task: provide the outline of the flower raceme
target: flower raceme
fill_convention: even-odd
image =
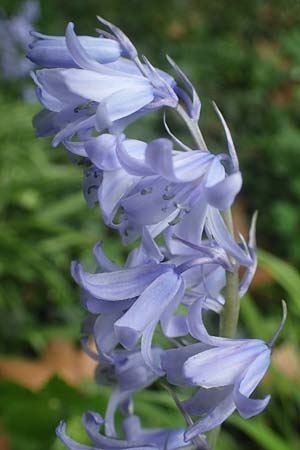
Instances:
[[[76,36],[72,22],[67,27],[65,37],[49,36],[34,32],[28,55],[30,60],[43,67],[32,75],[37,87],[37,96],[44,109],[33,120],[39,136],[53,136],[53,146],[63,143],[74,163],[78,160],[86,166],[83,181],[83,192],[89,206],[99,203],[105,225],[119,231],[125,245],[139,239],[139,243],[129,254],[124,267],[114,263],[104,254],[101,242],[93,249],[98,268],[95,273],[86,272],[78,261],[72,264],[72,276],[81,289],[81,304],[89,314],[82,328],[82,344],[87,353],[98,362],[95,382],[102,384],[114,382],[116,386],[110,398],[104,420],[96,413],[89,411],[82,416],[84,426],[93,446],[80,445],[67,435],[64,422],[57,427],[57,435],[69,450],[112,449],[173,450],[193,445],[197,450],[209,449],[204,433],[220,425],[236,410],[245,418],[258,414],[267,406],[270,396],[260,399],[250,398],[269,366],[272,346],[282,326],[268,344],[258,339],[237,339],[209,335],[203,322],[203,315],[228,314],[231,298],[225,284],[234,278],[234,299],[236,307],[250,285],[257,266],[255,233],[256,215],[252,219],[248,242],[240,234],[240,242],[236,241],[230,229],[228,212],[243,184],[237,156],[230,131],[219,109],[214,107],[225,133],[228,152],[215,155],[207,148],[198,124],[201,108],[201,102],[191,82],[176,64],[168,57],[178,83],[168,73],[153,67],[145,57],[142,63],[134,46],[121,30],[103,19],[99,19],[110,31],[98,30],[99,37]],[[147,387],[162,376],[171,384],[199,390],[183,402],[175,401],[187,423],[187,430],[143,430],[133,411],[133,396],[136,391]],[[188,127],[196,143],[196,148],[192,150],[171,133],[164,118],[165,129],[170,136],[147,142],[127,137],[124,133],[126,126],[148,112],[166,107],[176,110]],[[114,421],[117,408],[125,418],[123,423],[124,439],[119,440]],[[245,267],[244,276],[237,283],[240,265]],[[162,336],[159,345],[154,344],[157,330]],[[92,337],[96,351],[88,345]],[[105,436],[98,432],[105,424]],[[190,416],[199,416],[194,424]],[[161,243],[160,247],[155,241],[158,236]]]

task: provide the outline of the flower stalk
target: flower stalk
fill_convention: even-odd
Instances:
[[[203,137],[198,125],[196,121],[192,120],[185,110],[182,105],[178,104],[176,108],[176,111],[187,126],[199,150],[206,150],[207,148]]]
[[[219,335],[224,337],[233,338],[235,337],[238,322],[239,314],[239,308],[240,306],[238,290],[239,289],[238,268],[236,263],[232,257],[230,257],[232,263],[235,269],[231,272],[227,270],[226,275],[225,300],[225,304],[222,311],[220,318],[220,322]],[[232,214],[231,209],[228,209],[223,212],[223,218],[226,225],[231,235],[234,237],[234,230]]]
[[[219,336],[231,338],[235,338],[238,322],[240,305],[238,292],[239,286],[238,269],[233,257],[229,256],[229,257],[235,269],[231,272],[226,270],[225,302],[225,304],[221,313],[220,317],[219,332]],[[208,432],[207,436],[209,444],[211,450],[215,448],[221,429],[221,425]],[[226,209],[222,215],[225,223],[231,235],[234,237],[234,227],[232,213],[231,209]]]

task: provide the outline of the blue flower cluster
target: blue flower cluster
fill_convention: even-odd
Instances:
[[[14,80],[26,80],[30,72],[35,67],[30,60],[23,58],[31,39],[30,32],[34,29],[34,24],[37,20],[40,13],[39,1],[35,0],[26,0],[21,4],[17,13],[10,17],[6,16],[5,12],[1,7],[0,12],[0,77],[3,81]],[[25,85],[22,88],[23,99],[31,101],[35,96],[33,89]]]
[[[89,206],[98,203],[106,226],[118,230],[124,244],[140,242],[129,254],[124,267],[114,264],[104,253],[101,242],[94,247],[97,273],[87,273],[79,262],[72,262],[72,276],[81,289],[81,303],[89,315],[82,328],[82,344],[91,357],[97,360],[96,380],[99,384],[114,381],[116,386],[110,399],[104,420],[96,413],[88,411],[83,415],[83,423],[93,447],[75,443],[66,433],[64,421],[57,427],[57,434],[66,447],[72,450],[141,448],[174,449],[193,445],[200,450],[209,447],[204,433],[218,426],[236,410],[245,418],[259,414],[269,402],[269,396],[259,400],[249,398],[269,367],[272,345],[257,339],[241,339],[209,335],[203,320],[208,312],[217,315],[225,311],[228,300],[223,292],[230,274],[238,274],[239,267],[243,267],[243,275],[236,287],[237,301],[246,293],[256,269],[255,216],[250,229],[248,243],[242,236],[240,243],[236,242],[224,217],[242,186],[242,179],[235,149],[230,132],[219,109],[214,106],[225,132],[228,152],[215,155],[208,150],[198,126],[201,104],[193,85],[177,65],[168,57],[176,78],[152,66],[146,58],[140,59],[134,46],[119,28],[100,18],[109,31],[98,30],[99,37],[76,36],[72,22],[67,27],[65,37],[46,36],[36,32],[28,54],[30,61],[46,68],[35,71],[32,76],[37,86],[37,96],[44,109],[33,119],[38,136],[53,136],[53,147],[62,143],[75,162],[78,157],[89,167],[84,171],[83,192]],[[132,398],[135,392],[148,386],[160,377],[166,377],[167,384],[190,388],[191,396],[177,403],[187,422],[187,429],[143,430],[133,411]],[[125,132],[128,125],[149,112],[163,107],[172,108],[181,116],[195,139],[196,149],[191,149],[172,134],[165,122],[169,138],[161,137],[150,142],[127,138]],[[119,439],[113,419],[118,408],[125,417],[123,424],[124,439]],[[159,331],[164,337],[167,346],[154,344],[154,334]],[[98,433],[101,425],[105,425],[105,436]],[[155,240],[159,236],[164,240],[160,246]],[[92,337],[96,351],[88,345]]]

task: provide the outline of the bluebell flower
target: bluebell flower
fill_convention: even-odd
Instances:
[[[179,428],[175,429],[142,429],[138,416],[131,415],[124,420],[122,425],[125,437],[123,440],[116,437],[105,436],[99,432],[104,423],[103,419],[98,413],[91,411],[87,411],[83,416],[83,425],[87,434],[92,442],[92,446],[80,444],[68,436],[66,432],[66,425],[64,421],[60,423],[56,430],[57,435],[64,445],[70,450],[98,450],[102,449],[107,450],[126,449],[149,450],[153,449],[162,450],[174,450],[188,445],[183,439],[184,430]]]
[[[128,309],[114,325],[117,336],[122,345],[126,348],[133,349],[142,334],[144,339],[148,338],[148,334],[152,335],[155,327],[161,316],[171,304],[177,307],[180,299],[183,294],[183,281],[181,276],[176,272],[175,267],[169,264],[159,264],[153,263],[133,268],[129,268],[112,272],[91,274],[84,272],[80,264],[75,263],[72,270],[73,276],[79,285],[89,294],[95,299],[99,300],[100,306],[104,302],[110,304],[114,310],[120,310]],[[128,307],[128,300],[134,300],[129,308]]]
[[[27,56],[34,64],[48,68],[78,68],[78,66],[72,57],[67,46],[65,36],[49,36],[33,31],[31,34],[35,40],[30,43]],[[103,64],[109,63],[115,61],[120,58],[122,51],[120,44],[116,40],[100,37],[78,36],[79,41],[82,46],[90,57]]]
[[[215,270],[211,271],[207,265],[203,266],[202,270],[208,270],[212,276],[210,284],[204,276],[204,283],[206,288],[204,292],[207,301],[209,296],[213,299],[218,299],[220,304],[224,304],[224,300],[220,294],[217,295],[225,285],[225,270],[233,271],[235,264],[244,265],[246,269],[239,285],[239,298],[243,297],[247,291],[255,273],[257,267],[256,240],[255,236],[256,228],[257,212],[253,216],[249,232],[249,239],[247,244],[241,234],[240,236],[242,244],[238,245],[232,238],[226,227],[222,218],[218,211],[213,209],[213,217],[209,209],[207,224],[207,232],[210,236],[210,240],[200,240],[198,228],[191,222],[192,227],[176,227],[179,234],[174,236],[170,227],[164,234],[168,249],[168,259],[174,263],[174,255],[180,255],[186,258],[198,255],[206,255],[210,257],[209,264],[214,264]],[[228,258],[228,255],[235,255],[235,259],[234,264]],[[214,240],[212,236],[216,236],[218,241]],[[192,268],[191,275],[193,278],[193,271],[196,270]],[[210,295],[211,292],[215,292],[215,296]],[[186,236],[188,240],[181,237],[179,236]],[[187,271],[185,278],[190,275]],[[223,249],[226,248],[227,252]]]
[[[101,245],[95,247],[94,255],[98,263],[97,273],[93,274],[85,272],[79,263],[74,263],[72,269],[73,277],[82,288],[81,303],[91,314],[98,315],[88,334],[93,334],[100,360],[111,363],[118,342],[128,349],[134,349],[141,336],[141,353],[148,367],[159,375],[163,373],[158,360],[153,356],[152,339],[157,325],[160,320],[163,333],[168,338],[188,335],[187,316],[184,314],[176,314],[180,303],[188,308],[201,297],[205,303],[205,308],[219,312],[223,303],[221,292],[225,282],[225,268],[232,270],[229,261],[225,257],[221,267],[219,261],[209,247],[203,246],[202,254],[199,250],[184,256],[180,255],[174,256],[168,261],[161,263],[163,255],[145,228],[140,246],[131,252],[124,268],[117,266],[108,259],[103,252]]]
[[[117,349],[111,350],[109,354],[103,355],[103,346],[101,340],[103,332],[98,333],[99,329],[99,317],[104,325],[103,316],[99,316],[95,322],[93,329],[90,330],[93,335],[98,353],[96,353],[89,348],[87,338],[82,340],[83,346],[88,355],[99,362],[95,374],[95,379],[98,384],[103,385],[109,385],[114,384],[115,388],[110,397],[105,416],[105,426],[106,434],[112,436],[116,436],[115,421],[115,414],[118,407],[125,415],[129,414],[132,409],[132,398],[136,391],[146,388],[154,382],[158,377],[157,371],[153,371],[145,361],[140,349],[132,351],[121,349]],[[157,368],[160,363],[160,355],[162,350],[158,345],[151,348],[151,358],[156,362]]]
[[[156,370],[152,370],[146,362],[140,350],[131,351],[123,350],[115,352],[113,356],[113,364],[117,385],[110,397],[105,416],[105,425],[106,433],[111,436],[117,436],[114,420],[116,409],[118,408],[127,415],[132,411],[132,398],[136,391],[146,388],[153,383],[157,379],[159,375]],[[156,367],[159,367],[160,361],[160,355],[162,351],[161,347],[156,346],[151,348],[151,360],[155,362]],[[99,382],[99,371],[101,371],[101,360],[98,369],[98,378],[96,372],[96,381]]]
[[[70,23],[67,28],[65,41],[69,54],[78,68],[56,68],[39,70],[33,76],[38,88],[37,92],[39,100],[48,112],[45,119],[45,113],[38,115],[34,123],[37,128],[38,135],[44,135],[45,121],[49,122],[47,129],[56,132],[53,142],[54,146],[71,137],[96,130],[100,132],[106,129],[117,131],[123,128],[138,116],[148,111],[165,106],[176,107],[178,99],[172,87],[173,82],[171,77],[164,78],[148,61],[144,62],[146,66],[142,71],[143,65],[137,67],[134,61],[129,60],[126,64],[117,62],[112,66],[98,62],[91,56],[74,33],[73,24]],[[56,115],[60,116],[60,120],[56,120]]]
[[[71,151],[76,152],[89,159],[93,164],[93,168],[88,168],[84,175],[84,188],[85,196],[91,206],[93,206],[94,202],[98,201],[101,209],[104,221],[109,226],[119,228],[115,222],[115,217],[121,205],[121,201],[134,187],[137,184],[141,177],[130,174],[121,166],[117,154],[117,137],[110,134],[103,134],[98,137],[88,140],[81,145],[81,149],[78,151],[78,145],[68,142],[67,146]],[[147,144],[142,141],[131,139],[125,139],[125,136],[121,136],[123,144],[129,153],[136,156],[143,154]],[[101,178],[95,179],[95,173],[98,173]]]
[[[99,342],[99,349],[107,359],[119,341],[126,349],[132,349],[136,346],[138,339],[142,336],[142,355],[152,369],[157,372],[161,371],[153,357],[152,346],[152,337],[159,319],[166,324],[171,320],[172,313],[176,310],[183,296],[183,280],[173,264],[162,264],[158,262],[163,256],[148,234],[144,235],[141,245],[129,255],[126,268],[116,267],[106,258],[100,246],[96,247],[95,255],[101,270],[106,269],[106,271],[90,274],[84,272],[80,264],[74,262],[72,271],[75,279],[82,288],[82,304],[91,313],[101,315],[96,323],[98,331],[95,340]]]
[[[156,236],[169,226],[173,226],[176,234],[176,225],[181,222],[183,230],[192,226],[197,216],[198,233],[200,237],[210,208],[221,210],[229,208],[233,202],[235,197],[241,188],[242,182],[234,147],[228,145],[230,155],[214,155],[206,150],[199,150],[175,151],[170,140],[166,139],[157,139],[148,144],[144,151],[141,149],[138,159],[128,152],[122,140],[119,140],[117,154],[120,162],[125,171],[133,176],[141,176],[141,180],[124,197],[120,203],[124,211],[124,220],[128,225],[127,229],[124,222],[124,230],[147,226],[152,236]],[[230,131],[226,128],[228,142],[232,142]],[[124,242],[130,241],[131,235],[127,240],[123,233]],[[239,251],[240,258],[243,252]],[[135,234],[131,233],[134,239]]]
[[[270,399],[269,394],[263,399],[253,399],[249,398],[265,374],[270,363],[272,346],[285,321],[285,310],[282,322],[269,344],[257,339],[233,339],[211,336],[207,332],[202,320],[203,301],[199,300],[190,307],[188,321],[190,334],[195,338],[199,339],[202,343],[165,351],[162,355],[162,366],[166,372],[168,380],[174,384],[189,386],[198,386],[202,388],[189,399],[182,402],[182,406],[189,415],[201,416],[197,422],[189,427],[185,434],[186,439],[191,439],[198,434],[209,431],[222,423],[237,409],[242,417],[248,418],[258,414],[266,407]]]
[[[194,249],[189,246],[185,245],[183,240],[176,240],[172,239],[170,242],[173,253],[169,255],[170,261],[179,265],[190,265],[183,273],[183,278],[188,289],[186,289],[184,298],[181,303],[188,307],[196,301],[202,299],[204,308],[220,313],[225,302],[222,291],[226,283],[226,270],[232,270],[232,266],[226,255],[222,255],[222,262],[210,254],[211,248],[207,242],[202,243],[201,248],[199,245]],[[176,242],[175,246],[172,242]],[[197,260],[198,264],[194,264]]]

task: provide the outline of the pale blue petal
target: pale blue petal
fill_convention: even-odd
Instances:
[[[160,221],[156,224],[151,225],[147,226],[148,229],[152,237],[154,238],[160,235],[170,224],[174,220],[175,220],[178,215],[178,210],[175,209],[175,210],[165,217]]]
[[[84,143],[84,147],[87,155],[90,160],[94,165],[100,169],[110,171],[120,169],[120,166],[115,150],[116,149],[117,137],[110,134],[103,134],[99,136],[91,139],[90,139]]]
[[[105,314],[98,316],[95,322],[93,329],[93,333],[95,342],[100,358],[100,365],[103,357],[110,361],[112,360],[111,353],[118,344],[118,340],[115,334],[114,329],[114,324],[122,315],[124,311],[119,311],[109,314]]]
[[[77,36],[74,31],[74,24],[70,22],[66,29],[66,44],[71,56],[76,64],[81,68],[96,71],[110,75],[114,75],[115,71],[98,62],[87,52]]]
[[[79,69],[59,69],[45,69],[39,70],[35,72],[36,81],[41,88],[44,96],[50,96],[54,98],[57,103],[57,108],[54,109],[54,105],[49,104],[49,107],[54,110],[58,111],[67,105],[76,106],[83,103],[87,97],[81,96],[79,92],[72,93],[69,89],[66,82],[65,77],[69,77],[70,75],[77,75],[82,74],[86,72]],[[60,103],[61,107],[58,109]],[[71,70],[71,74],[69,73]],[[73,70],[75,73],[73,74]],[[84,79],[82,82],[84,83]]]
[[[128,192],[131,189],[136,185],[140,178],[127,174],[123,169],[119,169],[119,170],[108,172],[105,171],[103,175],[103,181],[100,188],[98,192],[98,197],[105,223],[111,226],[115,213],[116,213],[122,199]]]
[[[146,177],[144,181],[143,179],[136,187],[135,192],[122,200],[121,203],[130,221],[137,225],[150,225],[159,223],[170,216],[176,209],[172,195],[169,196],[165,189],[168,183],[160,177]],[[167,221],[166,226],[169,225]]]
[[[117,147],[117,154],[120,162],[123,168],[129,173],[133,175],[140,176],[145,176],[154,174],[153,170],[149,169],[145,163],[144,157],[146,146],[145,142],[132,140],[121,142],[119,139]],[[136,156],[132,156],[132,148]]]
[[[169,270],[155,279],[144,291],[130,309],[121,319],[116,322],[115,326],[116,332],[122,345],[126,348],[133,348],[136,344],[138,339],[150,323],[156,320],[158,321],[162,313],[173,300],[181,286],[182,281],[178,275],[172,270],[168,269]],[[134,271],[138,269],[130,269]]]
[[[250,399],[246,396],[242,395],[240,391],[236,390],[234,393],[234,399],[236,407],[240,415],[245,419],[252,417],[260,413],[265,409],[269,402],[271,397],[272,396],[268,395],[263,399]]]
[[[270,364],[271,351],[269,347],[264,343],[262,343],[262,351],[258,355],[256,359],[250,364],[247,370],[243,375],[239,384],[239,390],[242,394],[247,396],[251,395],[254,390],[265,374]]]
[[[185,433],[185,439],[190,440],[199,434],[204,433],[216,427],[221,424],[233,413],[235,409],[235,405],[233,401],[232,394],[229,394],[225,399],[218,404],[212,411],[203,418],[202,418],[189,427]]]
[[[111,272],[118,271],[122,270],[122,267],[112,262],[105,254],[102,248],[102,241],[99,241],[95,246],[93,250],[93,255],[96,260],[101,271],[106,272]]]
[[[202,342],[208,345],[213,346],[232,346],[233,342],[237,345],[248,341],[244,339],[236,339],[233,340],[229,338],[218,337],[214,336],[210,336],[207,331],[203,322],[202,315],[202,311],[204,307],[204,303],[202,299],[196,301],[189,307],[188,316],[188,321],[189,331],[192,336]]]
[[[83,117],[76,120],[75,120],[67,125],[58,132],[54,137],[52,141],[53,148],[54,147],[55,147],[65,140],[66,139],[73,137],[76,133],[81,131],[82,130],[91,130],[94,128],[95,124],[95,116],[93,115],[89,117]]]
[[[187,413],[193,416],[198,416],[209,413],[217,407],[228,395],[232,394],[233,386],[225,386],[227,387],[222,387],[207,389],[202,388],[197,391],[192,397],[182,402],[183,407]]]
[[[186,361],[183,368],[184,375],[191,384],[209,388],[234,384],[259,353],[263,351],[264,342],[255,340],[240,344],[236,344],[233,339],[232,345],[223,347],[222,346],[210,349],[193,356]]]
[[[72,262],[72,275],[77,283],[91,294],[97,298],[109,301],[127,299],[133,298],[139,295],[158,277],[166,272],[167,272],[169,276],[170,270],[168,266],[164,265],[151,264],[136,268],[129,268],[125,270],[106,273],[91,274],[84,271],[81,265],[76,262]]]
[[[146,227],[143,227],[142,232],[142,238],[141,243],[138,247],[131,251],[127,259],[126,263],[126,267],[133,267],[154,262],[158,263],[162,261],[164,257],[159,248],[153,239]]]
[[[143,333],[141,341],[141,353],[145,362],[147,366],[152,372],[158,376],[163,376],[165,372],[161,369],[160,362],[160,355],[154,354],[152,350],[152,342],[154,333],[156,328],[157,322],[155,319],[153,322],[148,325]]]
[[[246,293],[252,281],[256,271],[257,267],[257,260],[256,251],[250,248],[249,247],[249,252],[252,260],[252,264],[251,265],[247,267],[239,286],[239,297],[242,298]]]
[[[128,309],[133,303],[134,299],[116,301],[112,301],[114,302],[99,299],[93,296],[89,293],[83,289],[81,289],[80,296],[80,303],[82,307],[92,314],[109,314]]]
[[[226,175],[225,170],[218,157],[214,157],[214,158],[210,166],[205,179],[205,187],[209,188],[222,181],[223,181]]]
[[[111,121],[112,122],[135,113],[150,103],[153,99],[153,90],[150,84],[142,83],[130,83],[126,80],[119,79],[117,84],[119,85],[119,89],[104,99],[107,110],[108,116]]]
[[[119,386],[122,391],[135,391],[144,388],[153,383],[153,382],[157,377],[156,373],[147,366],[147,365],[139,348],[137,351],[130,352],[125,350],[123,350],[115,354],[115,368]],[[155,361],[159,361],[159,356],[161,352],[160,347],[153,347],[151,358]]]
[[[185,315],[175,315],[177,309],[183,299],[185,287],[183,282],[181,288],[177,293],[176,297],[174,299],[165,310],[162,314],[160,320],[163,332],[166,337],[172,338],[182,336],[188,335],[188,330],[187,319]]]
[[[85,150],[85,146],[83,142],[72,141],[68,140],[64,140],[63,143],[67,150],[73,154],[84,157],[87,157],[87,154]]]
[[[190,357],[203,351],[209,348],[206,344],[198,343],[196,344],[192,344],[174,349],[169,349],[164,351],[161,356],[161,363],[162,367],[166,373],[167,379],[170,383],[181,386],[183,385],[187,385],[187,382],[184,376],[183,371],[183,365],[186,360]]]
[[[211,233],[214,237],[217,243],[223,248],[231,255],[235,258],[238,263],[243,265],[248,266],[252,264],[251,258],[243,251],[235,241],[229,232],[219,211],[215,208],[209,207],[208,210],[208,221],[207,225]]]
[[[117,433],[115,427],[115,421],[114,419],[116,410],[121,404],[129,399],[131,395],[131,391],[126,391],[122,392],[118,387],[112,393],[110,397],[105,416],[105,434],[109,437],[117,438]]]
[[[70,450],[95,450],[95,448],[81,444],[80,444],[69,437],[66,433],[66,426],[65,421],[61,421],[57,428],[56,427],[56,432],[57,436],[66,447]]]
[[[146,162],[153,171],[159,174],[168,180],[181,183],[190,182],[200,178],[205,174],[212,160],[213,156],[207,152],[189,151],[191,152],[174,152],[171,141],[170,140],[161,138],[153,141],[146,147]]]
[[[193,207],[191,211],[183,216],[180,222],[171,228],[167,229],[165,233],[165,237],[167,245],[170,251],[173,255],[196,254],[197,252],[188,247],[177,239],[171,239],[172,236],[176,237],[177,236],[195,244],[199,244],[203,241],[201,240],[203,231],[206,218],[207,206],[206,202],[201,198]]]
[[[30,48],[26,56],[33,62],[38,65],[48,68],[52,68],[56,67],[67,68],[76,67],[76,64],[71,56],[66,44],[66,37],[48,36],[38,33],[30,33],[35,37],[39,39],[28,46],[31,47]],[[89,56],[91,58],[101,63],[109,63],[118,59],[121,54],[121,50],[119,44],[115,41],[111,39],[105,39],[98,37],[78,36],[78,40]]]
[[[218,209],[223,210],[229,208],[232,204],[236,196],[239,192],[242,186],[242,177],[239,171],[227,176],[221,181],[213,185],[211,184],[209,185],[205,184],[204,189],[204,194],[207,201],[210,205]]]
[[[147,80],[142,78],[138,79],[123,76],[111,76],[90,70],[72,69],[46,69],[47,72],[54,72],[56,76],[55,80],[57,85],[65,88],[64,95],[70,103],[73,98],[88,99],[98,102],[107,101],[110,97],[119,92],[122,92],[122,98],[133,101],[135,92],[138,94],[137,97],[141,97],[144,93],[147,97],[143,104],[147,104],[153,97],[151,85]],[[108,107],[111,113],[113,106],[117,107],[115,97],[111,101],[112,105]],[[122,105],[127,108],[137,110],[128,105]],[[52,85],[49,86],[53,89],[49,92],[55,96]],[[38,71],[39,79],[42,77],[39,74],[44,71]],[[127,91],[127,98],[125,95],[124,91]],[[47,78],[48,83],[47,88],[50,83]],[[57,93],[56,97],[60,98]],[[77,103],[83,103],[81,101]],[[54,74],[51,80],[52,81]]]

